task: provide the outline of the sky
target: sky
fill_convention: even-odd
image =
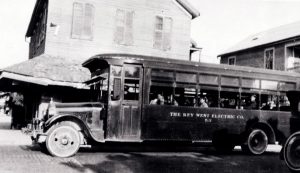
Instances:
[[[217,55],[221,54],[223,51],[229,48],[248,36],[268,29],[293,22],[300,21],[300,13],[299,9],[300,5],[300,0],[188,0],[200,13],[202,15],[192,21],[191,37],[197,42],[198,46],[203,48],[201,59],[202,62],[218,63]],[[25,35],[31,16],[34,6],[36,0],[0,0],[0,20],[1,24],[0,31],[0,50],[1,54],[0,61],[0,68],[2,68],[27,60],[28,58],[29,43],[25,41]]]

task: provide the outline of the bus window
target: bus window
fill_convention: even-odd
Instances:
[[[114,101],[119,100],[121,95],[121,79],[119,78],[113,78],[113,82],[111,88],[112,88],[111,91],[111,100]]]
[[[200,97],[199,99],[203,98],[208,107],[218,107],[218,90],[205,89],[201,89],[200,92],[199,97]],[[200,103],[200,99],[199,102],[197,103]]]
[[[279,85],[279,89],[280,91],[284,91],[295,90],[296,88],[296,83],[286,82],[280,82]]]
[[[176,75],[176,82],[183,83],[189,83],[193,84],[192,83],[196,84],[197,80],[197,75],[195,74],[189,73],[185,73],[177,72]]]
[[[125,79],[124,86],[124,100],[139,100],[139,91],[140,93],[139,86],[140,88],[139,84],[139,80],[129,79]]]
[[[278,110],[278,96],[274,94],[261,94],[261,110]]]
[[[116,66],[111,66],[111,100],[114,101],[119,100],[121,95],[121,79],[122,67]]]
[[[140,69],[139,67],[131,66],[124,66],[125,70],[124,69],[125,73],[125,77],[128,78],[139,78],[140,76]]]
[[[248,88],[259,89],[260,87],[260,80],[256,79],[244,78],[242,79],[242,83],[241,83],[243,88]]]
[[[278,82],[276,81],[262,80],[261,81],[261,89],[266,90],[268,90],[277,91],[278,87]]]
[[[279,98],[279,107],[280,111],[290,111],[290,102],[287,96],[285,95],[280,95]]]
[[[205,74],[200,74],[199,77],[199,82],[200,84],[213,85],[218,85],[218,81],[219,77],[217,75]]]
[[[178,103],[179,106],[197,106],[196,97],[196,88],[194,87],[195,88],[187,87],[177,87],[175,90],[175,99]]]
[[[237,88],[236,91],[221,91],[220,96],[220,107],[224,108],[237,109],[238,109],[239,103],[240,94],[239,93]]]
[[[239,87],[239,78],[235,77],[231,77],[223,76],[221,78],[221,85],[224,86],[230,86]]]
[[[149,103],[152,104],[157,104],[157,100],[163,101],[163,103],[159,103],[158,105],[163,105],[172,103],[171,102],[170,100],[174,98],[173,95],[173,87],[167,86],[151,86],[150,90]],[[170,99],[169,101],[167,100],[168,98]]]
[[[152,69],[151,75],[151,79],[152,81],[165,82],[174,82],[175,78],[174,80],[174,73],[173,71],[165,70]]]
[[[242,93],[241,95],[240,108],[243,109],[254,110],[258,110],[259,108],[259,94],[255,93]]]
[[[107,99],[108,93],[108,79],[106,78],[100,78],[99,81],[92,83],[90,86],[92,93],[92,101],[98,102],[102,102],[105,103],[109,100]]]

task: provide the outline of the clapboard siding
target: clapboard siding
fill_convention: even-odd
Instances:
[[[191,16],[172,0],[119,0],[110,1],[106,0],[81,0],[77,1],[73,0],[52,0],[49,2],[48,17],[48,24],[46,44],[46,48],[45,53],[56,56],[60,56],[85,60],[91,56],[101,53],[129,53],[154,56],[169,57],[188,60],[189,56]],[[88,40],[72,39],[71,36],[72,27],[73,5],[74,2],[90,3],[94,5],[95,10],[93,30],[93,40]],[[130,11],[134,11],[133,26],[133,44],[130,46],[119,45],[114,42],[115,24],[115,17],[117,9],[120,9]],[[168,51],[161,50],[153,48],[154,29],[155,19],[157,15],[168,17],[172,17],[173,21],[172,35],[171,42],[172,48]],[[50,23],[56,24],[59,28],[56,36],[55,34],[57,27],[50,27]]]

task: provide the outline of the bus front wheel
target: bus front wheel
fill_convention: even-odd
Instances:
[[[77,152],[80,147],[80,136],[78,131],[73,127],[64,123],[60,123],[60,124],[55,125],[50,128],[49,131],[46,141],[46,146],[49,153],[54,156],[61,157],[68,157],[72,156]]]
[[[266,134],[263,130],[259,129],[255,129],[251,131],[248,136],[247,139],[246,143],[242,144],[241,147],[244,152],[249,153],[255,155],[259,155],[265,152],[267,148],[268,144],[268,138]]]
[[[284,146],[283,151],[284,160],[286,164],[289,168],[290,170],[295,171],[300,171],[300,132],[296,132],[289,137]]]

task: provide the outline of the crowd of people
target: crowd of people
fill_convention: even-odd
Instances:
[[[150,101],[150,105],[168,105],[179,106],[179,104],[177,100],[175,99],[173,95],[169,95],[167,98],[167,100],[165,100],[164,96],[161,94],[157,94],[157,97]],[[208,106],[208,105],[205,98],[201,97],[199,101],[199,107],[197,104],[196,99],[193,99],[193,103],[192,103],[194,107],[198,107],[207,108]],[[190,105],[190,103],[189,99],[186,99],[183,104],[184,105]]]
[[[281,111],[281,109],[288,108],[290,105],[288,98],[284,95],[280,100],[278,97],[269,97],[268,96],[267,101],[262,101],[260,106],[259,101],[257,97],[258,96],[254,94],[252,95],[247,96],[249,97],[243,99],[239,101],[238,97],[234,99],[222,98],[220,100],[220,107],[223,108],[241,109],[254,110],[277,110],[279,105]],[[210,100],[206,97],[200,97],[198,101],[198,104],[196,98],[191,99],[189,98],[183,99],[186,101],[181,101],[179,97],[177,101],[175,98],[172,94],[166,97],[167,99],[161,94],[157,94],[155,98],[150,101],[150,105],[163,105],[184,106],[190,106],[204,108],[211,107],[209,106]],[[274,101],[274,98],[278,99]]]

